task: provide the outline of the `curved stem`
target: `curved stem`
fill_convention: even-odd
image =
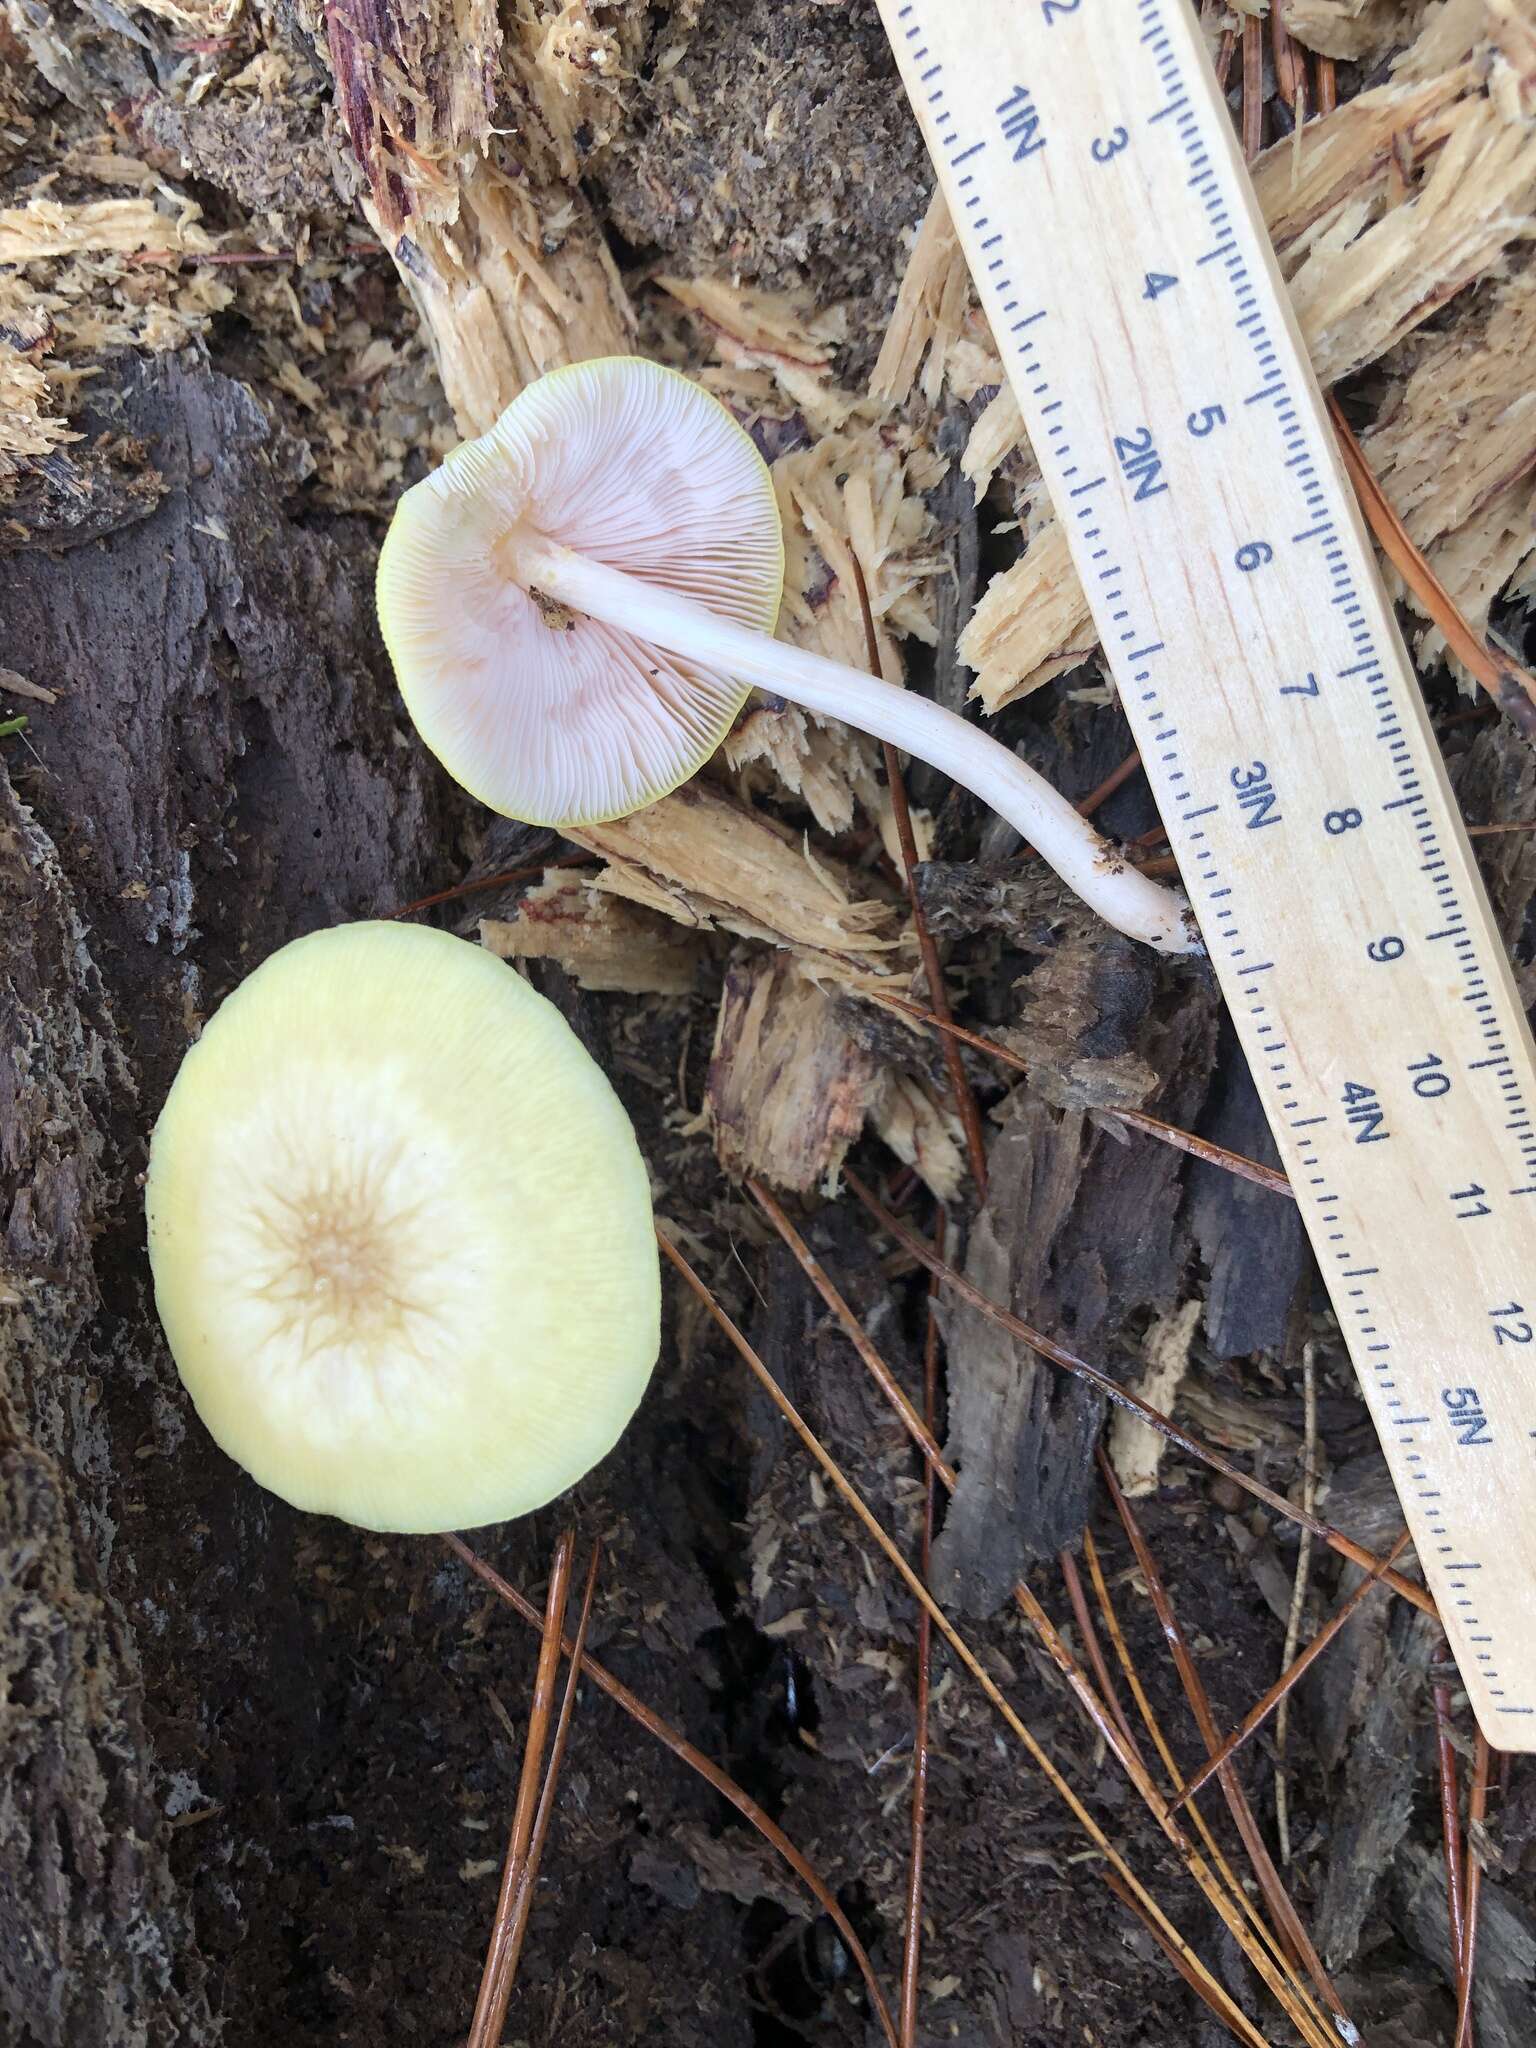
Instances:
[[[754,684],[818,714],[834,717],[927,762],[981,798],[1025,836],[1068,885],[1112,926],[1164,953],[1185,954],[1203,950],[1184,896],[1155,882],[1127,862],[1053,786],[982,729],[924,697],[739,625],[679,596],[532,534],[517,534],[514,551],[521,579],[570,607],[743,683]]]

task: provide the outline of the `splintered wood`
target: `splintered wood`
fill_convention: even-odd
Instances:
[[[503,959],[550,959],[558,962],[586,990],[681,996],[693,992],[708,949],[673,922],[594,889],[586,877],[557,870],[523,894],[513,920],[481,919],[479,930],[482,944]]]
[[[1536,520],[1536,280],[1528,270],[1492,288],[1446,331],[1430,337],[1405,356],[1413,365],[1364,443],[1373,470],[1413,541],[1429,556],[1443,584],[1477,631],[1486,631],[1491,601],[1531,565],[1533,524]],[[1420,651],[1432,656],[1442,652],[1439,633],[1429,633]]]
[[[934,580],[948,564],[932,545],[932,518],[913,484],[911,460],[870,426],[851,426],[779,458],[772,468],[786,544],[785,587],[778,636],[847,665],[864,668],[870,659],[857,591],[860,572],[868,592],[880,672],[893,680],[901,676],[900,636],[931,645],[936,635],[933,606]],[[753,706],[725,746],[725,760],[743,772],[765,762],[783,786],[803,799],[819,825],[836,834],[850,828],[858,805],[877,821],[890,858],[900,860],[878,743],[797,708]],[[744,786],[763,788],[763,778],[746,773]]]
[[[607,861],[594,886],[699,930],[720,930],[790,950],[814,980],[860,995],[874,995],[884,987],[903,995],[909,984],[911,955],[900,911],[891,900],[870,895],[855,872],[834,859],[813,853],[806,841],[762,812],[745,807],[698,779],[663,800],[626,818],[575,830],[568,836]]]
[[[881,1064],[847,1035],[828,996],[784,956],[762,955],[734,963],[727,972],[708,1077],[707,1110],[718,1157],[729,1173],[765,1175],[777,1185],[799,1192],[814,1192],[832,1184],[849,1148],[862,1134],[867,1113],[882,1088]]]
[[[0,407],[0,483],[19,474],[23,465],[79,439],[67,422],[72,394],[94,371],[94,359],[112,348],[174,349],[204,332],[214,315],[232,303],[232,288],[213,270],[180,274],[177,258],[214,251],[218,240],[201,226],[201,208],[188,199],[172,210],[146,196],[67,202],[54,198],[45,188],[0,211]],[[135,159],[109,159],[112,170],[132,173]]]
[[[431,339],[446,396],[465,435],[484,432],[526,382],[552,366],[629,347],[634,323],[622,282],[578,184],[573,132],[608,77],[618,78],[635,25],[613,33],[573,20],[548,25],[533,0],[516,0],[502,26],[492,0],[448,0],[409,9],[384,0],[353,0],[324,8],[321,26],[356,167],[362,176],[362,208],[388,246]],[[510,91],[518,112],[515,159],[492,126],[496,100]]]

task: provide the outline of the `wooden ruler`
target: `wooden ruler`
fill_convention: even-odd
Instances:
[[[1481,1728],[1501,1749],[1536,1750],[1536,1053],[1427,719],[1188,0],[880,0],[881,12],[1084,588],[1223,990],[1246,1052]]]

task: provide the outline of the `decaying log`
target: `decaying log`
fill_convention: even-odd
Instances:
[[[858,1030],[859,1007],[820,988],[793,957],[780,954],[741,956],[726,974],[704,1105],[721,1165],[734,1176],[756,1176],[797,1193],[834,1192],[841,1162],[868,1122],[941,1201],[952,1200],[966,1173],[958,1121],[922,1077],[884,1058],[876,1035]]]
[[[1536,1982],[1536,1925],[1501,1883],[1485,1876],[1481,1891],[1473,2012],[1476,2040],[1492,2048],[1526,2048],[1530,2038],[1532,1985]],[[1392,1872],[1395,1919],[1413,1946],[1436,1965],[1446,1986],[1454,1987],[1456,1979],[1448,1930],[1445,1871],[1442,1859],[1415,1845],[1400,1857]]]
[[[965,1271],[982,1292],[1102,1366],[1110,1338],[1137,1309],[1172,1310],[1181,1291],[1189,1243],[1180,1211],[1181,1161],[1165,1147],[1127,1144],[1095,1127],[1086,1108],[1058,1108],[1030,1083],[1010,1096],[989,1155],[989,1192],[971,1232]],[[935,1553],[935,1582],[971,1613],[995,1609],[1028,1564],[1076,1539],[1090,1497],[1092,1452],[1104,1418],[1101,1398],[1049,1365],[974,1310],[956,1304],[946,1312],[950,1400],[947,1454],[958,1469],[958,1482]],[[1133,945],[1095,935],[1078,943],[1101,959],[1062,970],[1054,999],[1040,999],[1052,1021],[1043,1052],[1059,1025],[1096,1048],[1111,1100],[1135,1078],[1146,1101],[1162,1076],[1175,1077],[1159,1113],[1187,1123],[1198,1106],[1214,1039],[1214,1000],[1195,982],[1160,1009]],[[1076,1069],[1058,1091],[1066,1101],[1092,1094],[1092,1075]],[[1028,1010],[1025,1028],[1011,1039],[1029,1054]],[[1076,988],[1075,1016],[1057,1015]]]
[[[1427,1677],[1429,1663],[1442,1639],[1437,1628],[1422,1616],[1399,1607],[1371,1661],[1371,1677],[1362,1720],[1348,1747],[1343,1784],[1332,1810],[1328,1862],[1316,1921],[1317,1944],[1331,1968],[1343,1967],[1356,1955],[1367,1917],[1377,1901],[1407,1834],[1415,1789],[1415,1737],[1428,1710]]]
[[[319,532],[286,512],[292,454],[245,386],[176,357],[115,365],[78,421],[101,466],[82,473],[88,501],[52,527],[39,497],[0,560],[7,661],[54,700],[7,759],[21,800],[0,785],[0,1851],[0,2039],[37,2048],[201,2048],[215,2040],[188,1880],[172,1886],[168,1811],[172,1781],[196,1788],[208,1861],[221,1880],[263,1825],[264,1740],[288,1743],[285,1771],[305,1745],[290,1733],[315,1705],[281,1641],[293,1581],[289,1539],[270,1503],[197,1430],[147,1301],[139,1178],[154,1111],[198,1023],[246,969],[300,930],[389,909],[442,879],[464,812],[436,770],[404,748],[386,666],[367,614],[372,537],[355,522]],[[241,1700],[260,1693],[262,1735],[240,1721]],[[198,1690],[176,1659],[198,1642]],[[91,513],[93,478],[103,481],[111,515]]]
[[[1451,764],[1452,782],[1465,816],[1474,822],[1507,821],[1522,825],[1536,818],[1536,759],[1523,737],[1502,721],[1479,731],[1469,747]],[[1536,966],[1533,962],[1532,902],[1536,895],[1536,832],[1517,830],[1479,838],[1475,843],[1500,932],[1510,956],[1522,998],[1527,1007],[1536,1002]]]
[[[1188,1173],[1189,1219],[1208,1277],[1204,1334],[1209,1350],[1218,1358],[1242,1357],[1281,1345],[1290,1304],[1310,1253],[1297,1205],[1249,1181],[1240,1181],[1209,1162],[1193,1161]],[[1222,1020],[1213,1091],[1196,1126],[1199,1135],[1263,1164],[1278,1165],[1278,1154],[1241,1047],[1229,1022]]]
[[[1142,1371],[1133,1389],[1139,1398],[1166,1415],[1172,1415],[1189,1366],[1190,1352],[1202,1313],[1202,1302],[1194,1298],[1167,1314],[1154,1317],[1142,1347]],[[1132,1499],[1154,1495],[1169,1439],[1123,1410],[1116,1410],[1109,1420],[1109,1455],[1123,1492]]]
[[[92,1245],[122,1195],[122,1169],[110,1139],[113,1091],[130,1088],[115,1019],[55,848],[0,771],[0,1339],[0,1868],[0,2036],[49,2048],[141,2048],[213,2033],[187,1911],[171,1880],[156,1763],[145,1731],[140,1664],[132,1627],[104,1586],[112,1510],[108,1432],[94,1385],[93,1324],[103,1305]]]
[[[889,896],[869,894],[865,877],[822,855],[774,820],[700,779],[641,812],[570,835],[606,861],[591,886],[700,932],[718,930],[765,943],[791,957],[742,962],[728,975],[718,1019],[708,1102],[722,1164],[800,1191],[826,1184],[868,1116],[893,1149],[944,1199],[956,1193],[964,1171],[952,1117],[918,1075],[890,1067],[839,1020],[832,998],[907,994],[913,965],[910,926]]]

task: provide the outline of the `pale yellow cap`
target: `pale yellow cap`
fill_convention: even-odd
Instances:
[[[615,1444],[645,1390],[659,1347],[659,1274],[646,1170],[630,1122],[609,1083],[559,1014],[509,966],[474,945],[419,926],[363,922],[303,938],[275,953],[224,1003],[185,1058],[153,1135],[146,1199],[156,1301],[181,1378],[215,1441],[260,1482],[294,1505],[379,1530],[438,1531],[494,1522],[536,1508],[573,1484]]]

